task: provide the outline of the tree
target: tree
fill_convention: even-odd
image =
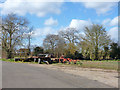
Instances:
[[[105,47],[103,46],[108,46],[109,45],[111,40],[110,41],[110,36],[108,36],[106,31],[105,30],[105,29],[102,25],[94,24],[93,25],[89,27],[85,27],[84,34],[85,32],[85,36],[83,37],[82,38],[83,41],[87,46],[90,52],[91,58],[94,59],[98,60],[100,58],[99,55],[100,50],[101,50]]]
[[[82,51],[81,52],[84,57],[84,59],[85,59],[89,60],[90,58],[90,54],[92,54],[92,52],[90,48],[92,47],[88,47],[90,46],[86,44],[88,43],[84,41],[81,41],[78,45],[79,48],[80,46],[80,50],[78,51]],[[91,56],[91,58],[92,58],[92,57]]]
[[[13,57],[13,53],[14,49],[17,45],[21,45],[23,43],[21,43],[23,39],[23,34],[25,31],[28,24],[28,22],[25,18],[17,16],[18,15],[12,14],[8,14],[7,16],[3,18],[2,23],[2,35],[1,40],[2,38],[2,44],[3,48],[7,53],[7,58],[12,58]]]
[[[33,31],[33,27],[32,27],[29,29],[28,30],[25,34],[24,32],[25,42],[27,41],[28,43],[27,47],[29,51],[28,53],[30,56],[31,52],[31,43],[32,35],[34,34]]]
[[[67,56],[72,55],[73,55],[77,49],[76,43],[78,43],[79,35],[79,31],[77,29],[73,28],[66,28],[66,29],[59,32],[59,34],[63,39],[64,37],[64,39],[66,43],[66,48],[65,46],[66,50],[65,51],[66,55],[69,55]]]
[[[103,59],[106,59],[107,55],[108,57],[109,51],[109,47],[105,46],[104,47],[104,52]]]
[[[69,52],[67,52],[65,56],[66,58],[77,59],[83,59],[83,57],[82,53],[80,53],[77,51],[75,51],[74,54],[72,54]]]
[[[83,56],[81,52],[80,54],[77,50],[74,54],[75,55],[75,59],[83,59]]]
[[[59,37],[57,43],[56,42],[55,53],[57,57],[59,57],[65,53],[66,47],[65,49],[66,45],[64,38],[63,38],[59,36],[57,37]]]
[[[48,34],[45,39],[44,38],[43,44],[45,51],[46,51],[53,54],[58,57],[62,54],[60,53],[63,53],[63,49],[65,45],[65,43],[64,39],[59,36],[60,35]]]
[[[76,52],[77,48],[77,46],[73,43],[68,43],[66,48],[68,52],[71,52],[69,53],[74,54]]]
[[[120,46],[118,46],[118,43],[114,43],[114,42],[109,46],[111,46],[110,49],[111,49],[110,53],[110,57],[114,59],[120,59]]]
[[[48,34],[44,40],[43,43],[44,48],[48,50],[50,50],[51,53],[53,53],[55,49],[56,45],[58,41],[59,36],[57,35],[52,34]]]
[[[59,35],[65,39],[68,43],[77,43],[77,41],[79,38],[79,31],[77,29],[73,28],[66,28],[66,29],[59,32]]]
[[[41,47],[35,47],[34,50],[34,55],[38,56],[36,55],[40,54],[44,53],[44,49]]]

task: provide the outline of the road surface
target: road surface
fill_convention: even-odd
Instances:
[[[72,75],[70,74],[68,74],[58,70],[52,70],[41,67],[38,67],[32,66],[28,64],[6,62],[3,62],[2,65],[2,88],[113,88],[111,87],[112,86],[106,85],[97,81],[91,80],[84,77]]]

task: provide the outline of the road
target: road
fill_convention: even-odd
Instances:
[[[32,66],[28,64],[22,63],[24,64],[20,63],[3,62],[2,63],[2,88],[112,88],[111,86],[107,85],[104,84],[97,81],[91,80],[84,77],[72,75],[73,74],[68,74],[58,70],[52,70],[41,67]]]

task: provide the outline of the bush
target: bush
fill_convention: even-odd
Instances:
[[[74,54],[74,56],[75,58],[73,59],[81,59],[82,61],[83,57],[82,53],[79,53],[77,50]]]
[[[76,63],[77,65],[81,65],[84,64],[79,61],[77,61]]]
[[[74,54],[71,54],[69,51],[66,55],[65,58],[78,59],[83,60],[83,56],[81,52],[80,54],[77,50]]]
[[[14,61],[14,59],[6,59],[9,61]]]

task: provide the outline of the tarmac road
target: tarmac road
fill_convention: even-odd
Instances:
[[[97,81],[86,79],[88,78],[73,75],[65,73],[61,71],[55,70],[51,70],[44,68],[32,66],[28,64],[6,62],[2,62],[2,88],[112,88],[111,86],[107,85],[104,84]]]

